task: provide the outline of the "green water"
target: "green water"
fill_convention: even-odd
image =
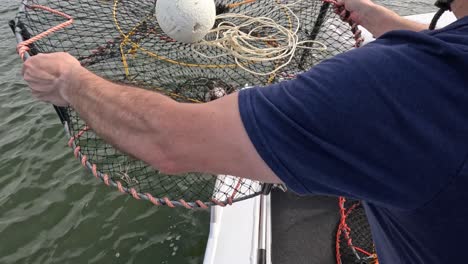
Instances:
[[[21,62],[15,52],[15,41],[7,23],[15,14],[19,0],[0,0],[0,84],[0,263],[163,263],[167,264],[186,263],[202,263],[209,227],[209,214],[205,211],[191,211],[184,209],[158,208],[144,202],[140,202],[106,187],[91,176],[73,159],[57,117],[51,106],[35,101],[31,96],[20,76]],[[434,11],[432,0],[420,1],[401,1],[386,1],[401,14],[405,15],[415,13]]]
[[[0,96],[0,263],[164,263],[168,264],[183,263],[202,263],[209,227],[209,213],[205,211],[191,211],[184,209],[158,208],[147,203],[136,201],[107,187],[92,177],[76,161],[67,146],[62,127],[52,107],[33,99],[20,76],[21,62],[15,52],[15,41],[7,23],[9,19],[14,17],[19,1],[10,1],[0,0]]]

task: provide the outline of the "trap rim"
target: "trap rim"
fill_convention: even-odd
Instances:
[[[64,128],[66,136],[69,138],[69,145],[73,150],[75,157],[80,160],[82,165],[92,172],[95,177],[102,180],[107,185],[118,189],[120,192],[128,194],[139,200],[143,199],[151,202],[155,205],[166,205],[170,207],[181,206],[191,209],[194,208],[208,208],[216,205],[225,206],[234,202],[242,201],[259,195],[268,193],[272,186],[271,184],[259,183],[261,187],[258,191],[233,199],[229,199],[223,202],[219,201],[214,198],[207,202],[203,202],[199,200],[186,202],[184,199],[176,200],[171,200],[167,197],[157,198],[148,193],[139,193],[136,189],[123,186],[121,182],[112,180],[107,174],[104,174],[99,171],[96,165],[90,162],[85,154],[81,151],[80,147],[75,144],[74,139],[80,136],[81,132],[74,136],[70,133],[69,118],[67,108],[54,105],[54,108],[60,119]],[[20,43],[26,40],[22,35],[28,31],[26,29],[20,20],[20,16],[26,14],[26,9],[30,0],[23,0],[14,21],[10,21],[10,26],[14,32],[17,42]],[[355,47],[359,47],[362,42],[361,33],[357,28],[357,25],[351,21],[347,20],[351,27],[355,40]],[[333,5],[336,9],[337,5],[337,2],[333,0],[320,0],[322,7]],[[26,61],[32,54],[26,51],[24,58]],[[115,4],[120,0],[114,0]],[[121,44],[125,44],[124,40]]]

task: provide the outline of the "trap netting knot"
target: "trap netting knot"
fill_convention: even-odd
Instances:
[[[323,60],[348,50],[362,42],[357,26],[350,21],[343,22],[348,16],[334,1],[310,0],[285,1],[281,0],[215,0],[218,15],[214,27],[202,42],[191,44],[180,43],[172,39],[162,31],[155,16],[156,0],[24,0],[16,21],[16,33],[22,44],[21,53],[28,51],[31,55],[64,51],[76,57],[84,67],[106,79],[159,92],[181,102],[201,103],[213,100],[246,87],[267,85],[294,78]],[[70,138],[69,145],[73,148],[75,156],[98,178],[135,198],[148,200],[157,205],[164,204],[170,206],[182,205],[188,208],[229,204],[261,194],[266,188],[265,184],[232,176],[191,173],[176,177],[161,174],[153,168],[118,151],[93,132],[72,108],[56,108]],[[227,26],[242,25],[233,36],[240,35],[247,38],[239,40],[243,46],[242,51],[236,50],[238,56],[226,56]],[[254,56],[246,56],[252,51],[263,54],[261,59]],[[251,22],[247,17],[262,18]],[[64,25],[68,17],[72,22]],[[48,31],[39,38],[33,37]],[[275,26],[264,26],[266,22]]]

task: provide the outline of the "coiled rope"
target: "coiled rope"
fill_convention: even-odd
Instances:
[[[192,44],[192,50],[196,53],[205,58],[214,59],[227,56],[232,56],[239,67],[252,74],[263,76],[273,74],[290,64],[298,48],[319,51],[326,51],[327,47],[324,43],[313,40],[308,40],[300,41],[298,34],[301,24],[299,17],[289,8],[305,0],[300,0],[289,4],[279,4],[269,12],[261,17],[252,17],[247,14],[233,13],[220,14],[216,18],[220,23],[208,33],[202,41],[198,43]],[[289,21],[290,29],[284,26],[279,24],[273,19],[267,16],[279,10],[283,10],[289,18],[293,17],[295,21],[295,27],[293,30],[291,18]],[[248,69],[245,65],[259,62],[272,62],[274,65],[274,69],[267,72],[261,72]],[[215,47],[223,51],[222,53],[212,56],[205,54],[201,50],[207,47]],[[243,22],[236,25],[235,20]],[[257,9],[251,9],[252,12]],[[317,45],[320,47],[313,47]]]

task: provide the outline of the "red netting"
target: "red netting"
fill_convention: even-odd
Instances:
[[[373,241],[369,224],[363,207],[360,201],[350,200],[340,197],[339,202],[341,219],[337,227],[336,240],[336,250],[337,264],[378,264],[378,261]]]

